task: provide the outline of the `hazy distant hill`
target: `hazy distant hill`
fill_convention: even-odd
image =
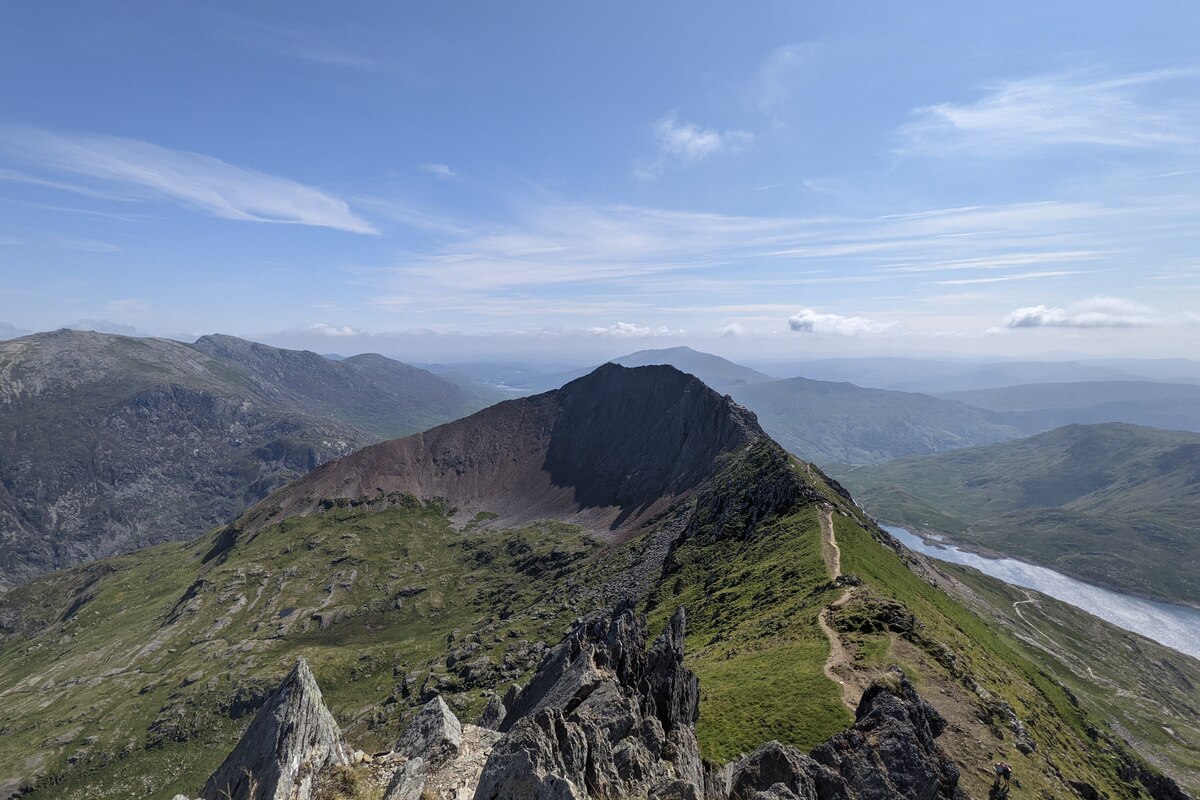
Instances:
[[[950,534],[953,538],[1047,565],[1085,580],[1151,597],[1200,604],[1200,434],[1161,430],[1124,424],[1071,425],[1022,440],[849,470],[839,476],[869,511],[887,521]]]
[[[628,367],[667,364],[698,377],[712,388],[726,392],[735,386],[755,384],[776,380],[771,376],[721,357],[682,346],[673,348],[639,351],[613,360],[613,362]]]
[[[685,346],[639,351],[612,359],[608,362],[628,367],[667,365],[698,377],[711,388],[726,394],[733,386],[776,380],[770,376],[716,355],[695,350]],[[475,375],[489,375],[488,383],[501,383],[509,389],[530,393],[553,390],[593,371],[595,366],[555,371],[535,370],[526,365],[511,365],[504,371],[497,372],[494,365],[489,369],[482,365],[470,365],[471,369],[464,374],[476,380]]]
[[[1200,431],[1200,385],[1136,381],[1080,383],[1047,383],[949,393],[940,396],[980,408],[997,412],[1010,412],[1004,419],[1024,431],[1032,433],[1076,423],[1122,422],[1168,429]]]
[[[770,363],[764,367],[776,374],[830,381],[846,381],[860,386],[934,394],[1046,382],[1066,382],[1160,380],[1159,374],[1164,368],[1156,361],[1124,361],[1117,364],[1064,361],[993,362],[934,360],[910,358],[881,357],[828,359],[799,362]],[[1187,365],[1191,364],[1200,383],[1200,364],[1174,359],[1169,368],[1171,374],[1188,375]],[[1145,372],[1137,371],[1144,362]]]
[[[193,344],[62,329],[0,343],[0,525],[0,587],[44,571],[198,533],[228,520],[273,489],[325,461],[381,439],[416,431],[470,412],[484,404],[479,397],[427,372],[372,354],[334,362],[310,352],[282,350],[226,336],[205,336]]]
[[[952,449],[1004,441],[1020,437],[1021,431],[994,419],[994,414],[953,401],[921,394],[864,388],[850,384],[795,378],[732,388],[734,398],[756,413],[763,428],[783,446],[803,458],[820,463],[878,463],[903,456],[935,453]]]
[[[1021,436],[1023,432],[998,415],[953,401],[916,393],[870,389],[846,383],[802,379],[781,380],[724,358],[685,347],[640,351],[613,359],[610,363],[631,367],[667,364],[695,376],[719,393],[728,393],[756,414],[765,431],[786,448],[803,458],[823,464],[844,463],[877,463],[908,455],[934,453],[967,446],[1004,441]],[[505,385],[529,392],[552,389],[588,373],[586,369],[554,374],[531,374],[523,370],[503,379]]]

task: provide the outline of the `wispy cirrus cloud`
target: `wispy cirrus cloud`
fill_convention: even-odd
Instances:
[[[345,201],[321,190],[288,179],[229,164],[214,157],[187,151],[175,150],[139,140],[92,134],[64,134],[28,126],[0,125],[0,153],[52,173],[86,177],[144,198],[166,199],[226,219],[326,227],[361,234],[378,233],[371,224],[354,213]]]
[[[458,173],[448,165],[441,163],[423,163],[418,165],[418,169],[427,174],[440,179],[446,180],[450,180],[458,177]]]
[[[983,277],[941,280],[932,282],[936,285],[943,286],[964,286],[1011,282],[1065,277],[1086,274],[1086,271],[1078,270],[1045,270],[1043,271],[1031,271]]]
[[[486,227],[454,223],[436,226],[441,234],[426,247],[396,254],[390,265],[355,270],[355,279],[369,290],[365,305],[430,321],[453,318],[470,328],[469,319],[532,318],[543,324],[580,327],[580,317],[607,327],[614,320],[649,319],[711,333],[717,323],[788,333],[779,323],[801,307],[813,312],[798,319],[796,332],[869,335],[898,319],[908,331],[914,324],[910,305],[894,300],[873,300],[863,309],[887,308],[882,317],[828,314],[854,286],[876,286],[873,295],[919,300],[936,288],[976,289],[976,296],[1004,298],[1004,288],[1057,280],[1065,287],[1091,273],[1114,271],[1145,252],[1137,230],[1191,229],[1195,207],[1176,201],[1126,203],[1050,201],[958,207],[871,216],[764,216],[717,214],[639,206],[566,203],[541,193],[514,206],[512,219]],[[981,298],[977,305],[996,315],[1003,309]],[[708,322],[715,313],[724,316],[720,323]]]
[[[975,154],[1020,155],[1043,147],[1088,145],[1115,148],[1158,148],[1196,143],[1196,105],[1189,97],[1195,93],[1200,69],[1178,68],[1106,76],[1090,71],[1042,75],[995,84],[978,100],[963,103],[945,102],[914,108],[911,121],[900,128],[900,154],[951,155],[967,150]],[[1170,99],[1163,100],[1163,89],[1174,89]]]
[[[337,42],[329,38],[326,32],[318,34],[276,24],[266,23],[240,16],[216,12],[209,15],[216,26],[215,33],[220,38],[279,56],[324,66],[370,71],[382,71],[387,68],[384,63],[363,53],[361,48]]]
[[[765,58],[759,74],[759,107],[779,122],[777,116],[791,102],[796,87],[805,82],[806,76],[822,46],[813,42],[788,44],[772,50]]]
[[[687,166],[708,160],[716,155],[727,152],[736,152],[753,141],[753,134],[744,130],[719,131],[713,128],[680,121],[674,112],[657,121],[654,126],[654,133],[658,151],[654,158],[636,164],[634,171],[635,176],[644,180],[652,180],[662,175],[669,166]]]

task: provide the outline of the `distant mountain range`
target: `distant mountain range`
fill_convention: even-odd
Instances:
[[[721,357],[683,346],[673,348],[642,350],[612,359],[608,362],[627,367],[669,365],[699,378],[711,388],[724,392],[735,386],[777,380],[771,376]],[[552,390],[591,372],[596,365],[580,368],[553,370],[549,371],[534,369],[529,365],[506,365],[497,370],[497,365],[459,365],[468,372],[462,373],[473,380],[502,385],[513,392],[532,393]],[[454,371],[453,364],[437,370]]]
[[[870,512],[887,521],[949,535],[953,539],[1045,565],[1087,581],[1145,596],[1200,606],[1200,531],[1200,434],[1112,423],[1095,425],[1071,425],[1018,441],[845,470],[838,476]]]
[[[309,352],[283,350],[227,336],[204,336],[193,344],[64,329],[0,342],[0,580],[0,588],[44,571],[164,541],[193,536],[227,521],[273,489],[325,461],[382,439],[420,430],[485,406],[493,397],[486,392],[473,392],[428,372],[376,355],[361,355],[335,362]]]
[[[1145,359],[987,362],[964,360],[943,360],[897,357],[875,357],[871,358],[840,358],[785,362],[763,362],[759,368],[774,375],[851,383],[865,387],[935,394],[1037,383],[1139,381],[1200,384],[1200,361],[1181,359]]]
[[[1141,381],[1114,381],[1078,383],[1046,383],[950,393],[940,396],[1002,415],[997,418],[1027,433],[1037,433],[1069,424],[1121,422],[1167,429],[1200,431],[1200,385]]]
[[[736,399],[756,413],[763,428],[790,451],[806,459],[823,464],[846,463],[879,463],[903,456],[931,454],[968,446],[1013,440],[1023,434],[1018,428],[1002,421],[1002,416],[955,401],[915,393],[868,389],[849,384],[797,378],[736,387],[731,391]]]

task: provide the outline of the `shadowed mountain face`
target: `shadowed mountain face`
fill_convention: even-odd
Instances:
[[[312,513],[340,500],[365,503],[392,493],[409,493],[423,499],[441,497],[467,515],[485,512],[498,515],[500,524],[515,524],[550,518],[574,522],[594,530],[618,530],[644,520],[712,475],[720,453],[742,449],[764,437],[752,414],[708,388],[698,379],[667,366],[628,368],[609,363],[553,392],[501,403],[467,418],[413,436],[376,445],[322,467],[250,510],[239,525],[253,530],[294,515]]]
[[[193,345],[173,341],[64,330],[0,342],[0,583],[0,589],[45,571],[192,535],[228,521],[279,486],[323,462],[383,438],[419,430],[478,408],[484,401],[438,376],[379,356],[363,355],[335,363],[308,352],[282,350],[226,336],[205,336]]]

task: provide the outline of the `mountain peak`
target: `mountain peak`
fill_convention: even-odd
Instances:
[[[740,450],[765,437],[752,414],[694,377],[667,365],[631,368],[609,363],[557,390],[531,397],[503,402],[473,415],[420,434],[370,447],[319,469],[264,501],[240,521],[243,527],[255,530],[293,515],[314,513],[332,501],[370,502],[384,493],[407,493],[423,499],[442,497],[462,514],[493,513],[504,524],[522,524],[541,519],[558,519],[580,524],[596,532],[625,530],[691,492],[713,473],[721,453]]]

